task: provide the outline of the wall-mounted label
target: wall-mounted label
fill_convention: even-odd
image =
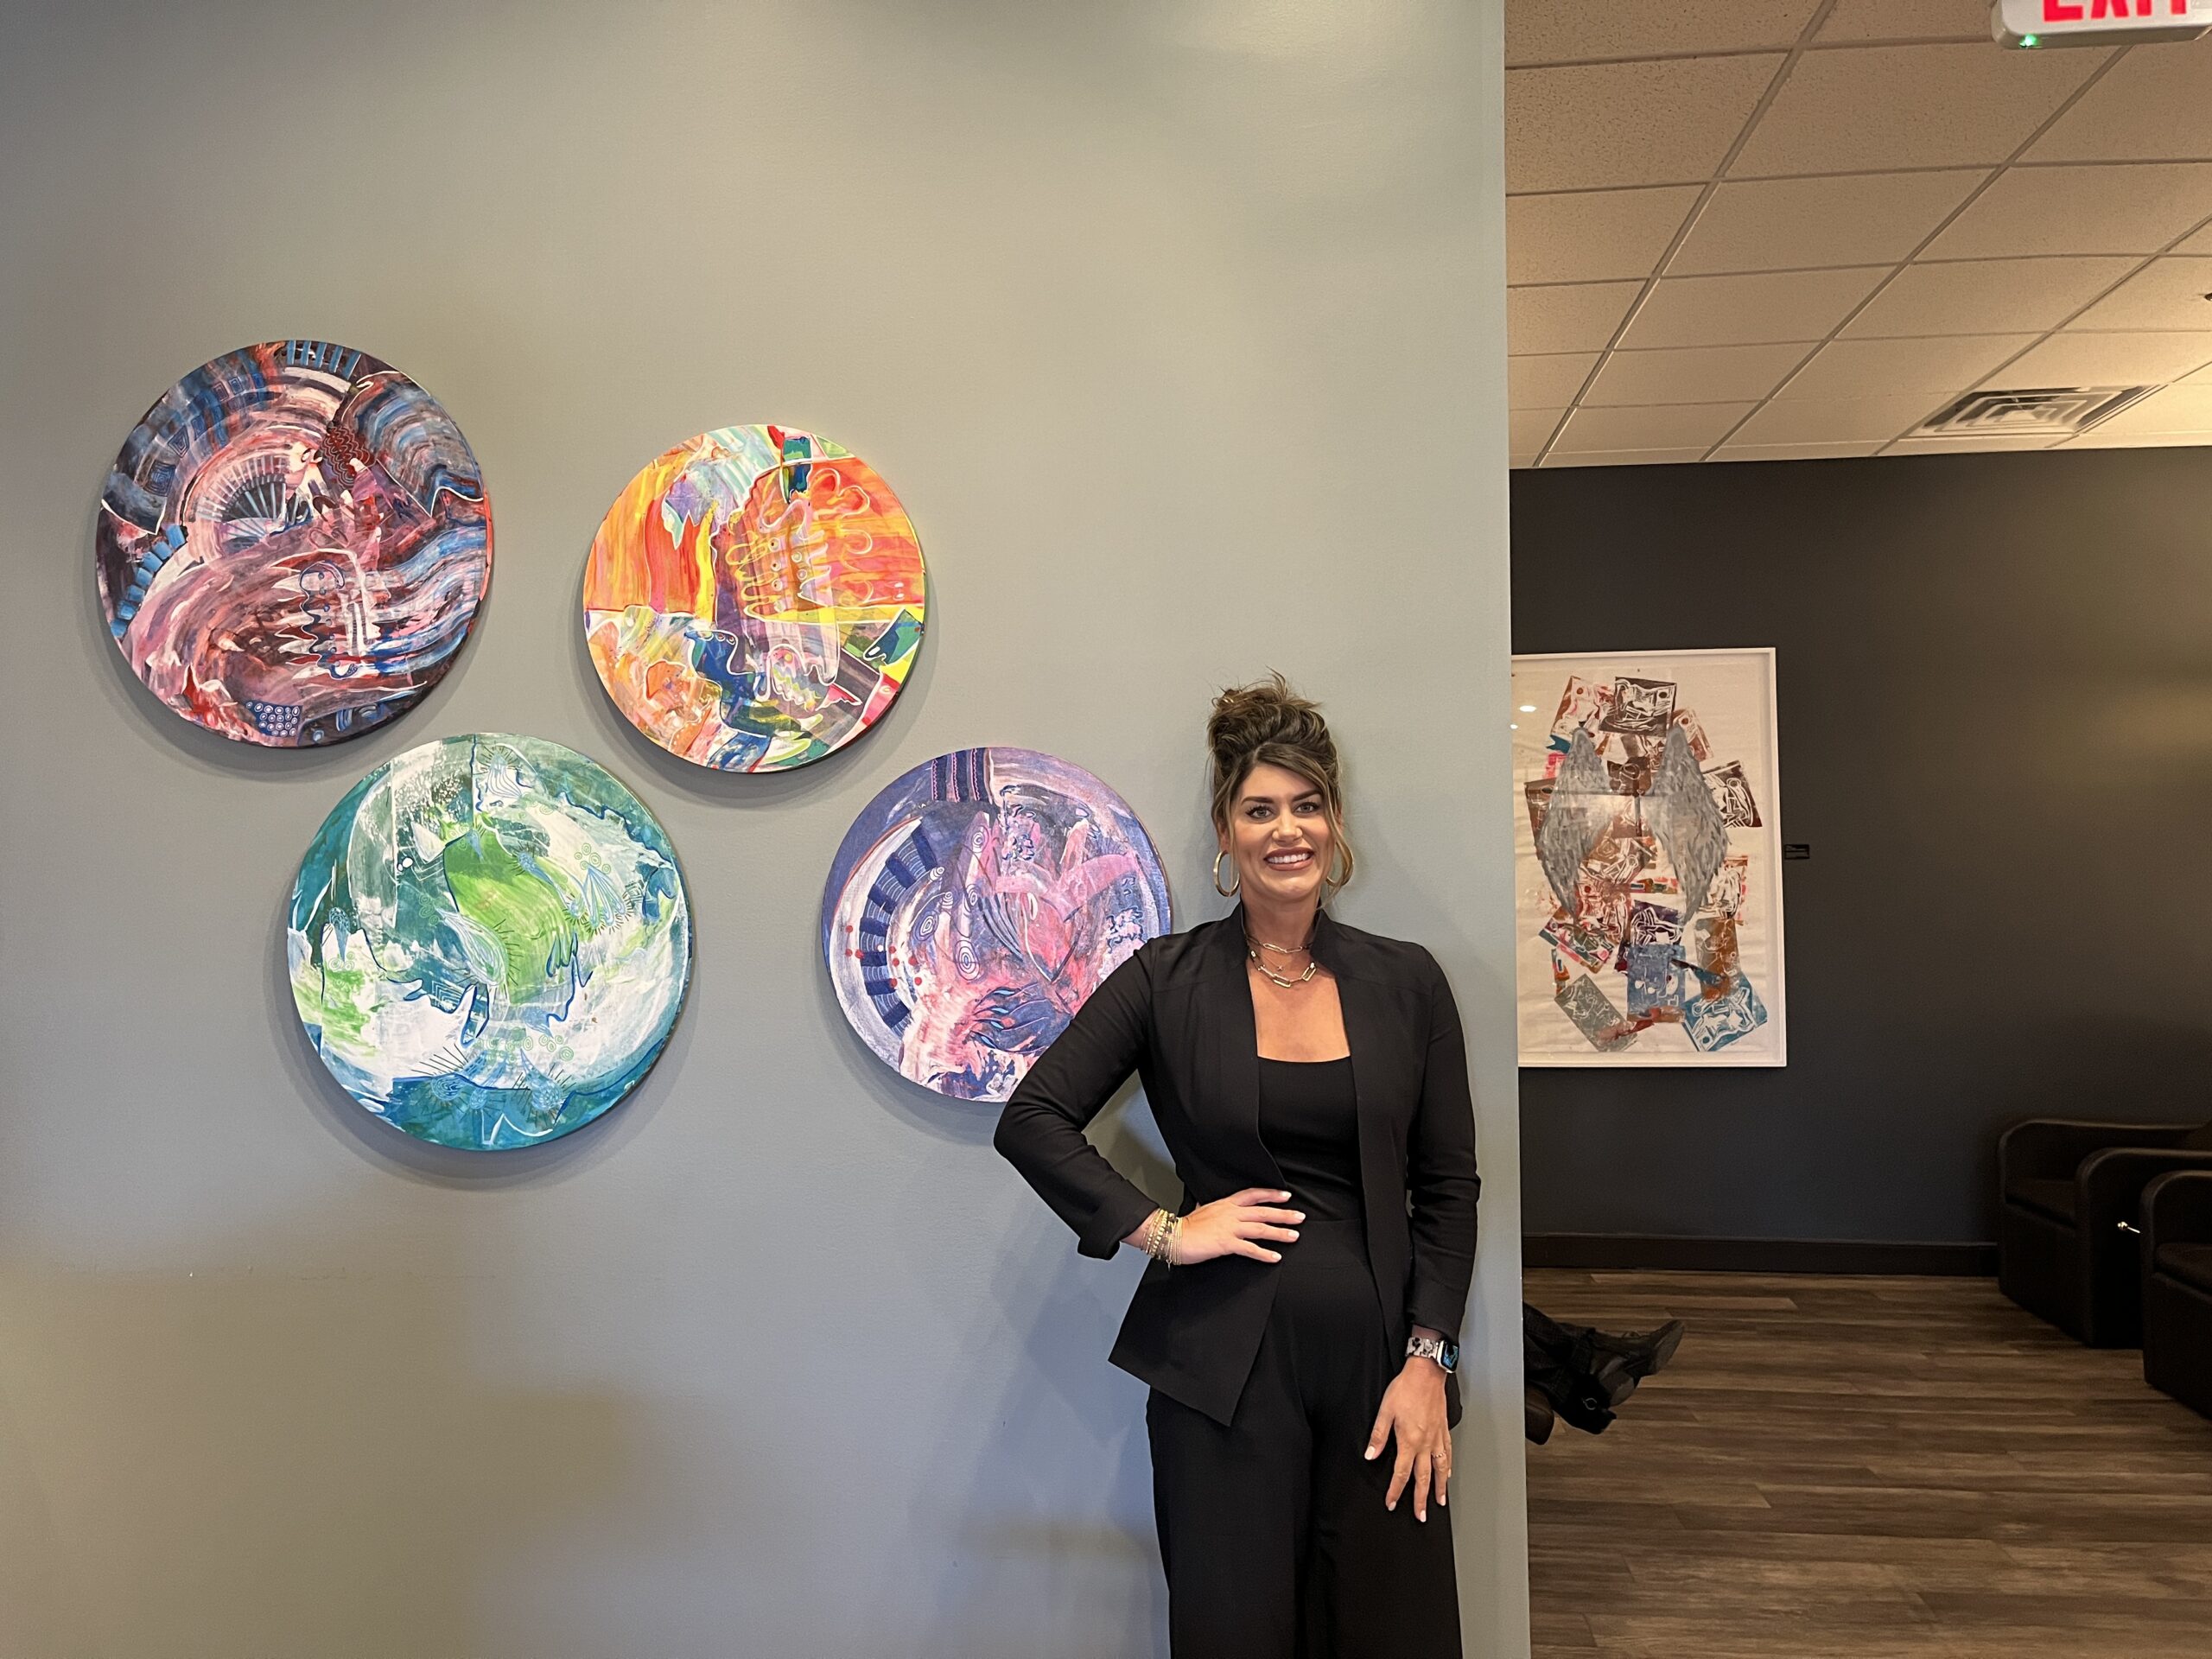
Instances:
[[[1794,843],[1783,842],[1781,855],[1785,861],[1808,860],[1812,856],[1809,843]]]
[[[2194,39],[2212,29],[2212,0],[1993,0],[1991,25],[1994,38],[2004,45],[2020,48],[2139,43]]]

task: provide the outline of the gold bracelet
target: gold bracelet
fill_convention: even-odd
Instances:
[[[1155,1211],[1149,1224],[1145,1240],[1145,1248],[1147,1255],[1165,1266],[1173,1267],[1172,1242],[1179,1220],[1163,1208]]]

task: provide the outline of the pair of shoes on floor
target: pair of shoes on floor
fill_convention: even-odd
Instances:
[[[1644,1378],[1662,1369],[1673,1358],[1687,1326],[1677,1319],[1649,1332],[1617,1334],[1591,1330],[1578,1338],[1571,1363],[1541,1366],[1528,1389],[1526,1433],[1539,1446],[1548,1440],[1554,1418],[1563,1418],[1573,1427],[1592,1434],[1603,1433],[1614,1420],[1618,1410]],[[1541,1433],[1537,1433],[1541,1404]]]

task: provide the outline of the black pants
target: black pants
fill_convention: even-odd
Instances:
[[[1431,1500],[1427,1522],[1416,1520],[1409,1488],[1393,1512],[1384,1507],[1395,1443],[1371,1464],[1363,1456],[1382,1393],[1402,1361],[1391,1354],[1358,1223],[1307,1222],[1280,1266],[1275,1302],[1252,1373],[1229,1427],[1155,1391],[1147,1406],[1157,1522],[1170,1594],[1171,1652],[1180,1659],[1459,1659],[1460,1639],[1448,1510]]]

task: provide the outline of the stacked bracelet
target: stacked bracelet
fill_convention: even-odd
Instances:
[[[1173,1247],[1175,1239],[1179,1230],[1181,1217],[1160,1208],[1155,1211],[1145,1235],[1143,1248],[1147,1255],[1166,1266],[1174,1267]]]

